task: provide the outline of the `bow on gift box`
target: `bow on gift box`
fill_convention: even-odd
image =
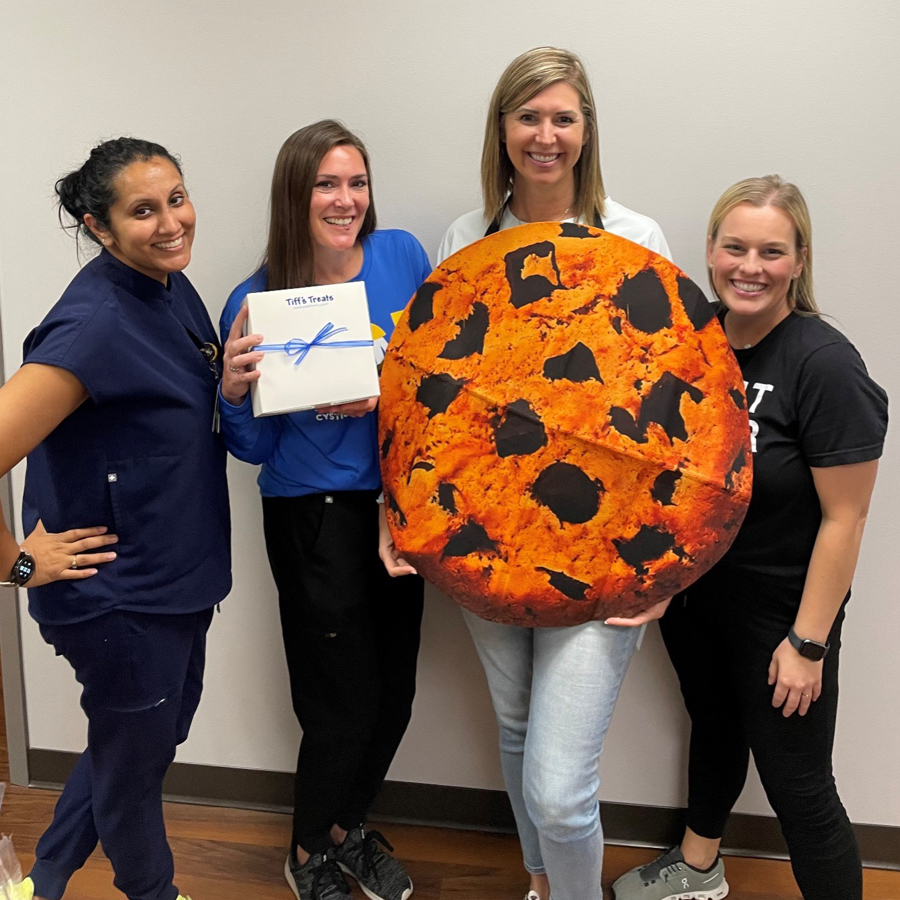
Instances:
[[[283,344],[259,344],[252,350],[263,352],[283,352],[289,356],[297,356],[294,366],[299,366],[312,348],[330,349],[336,349],[374,346],[373,340],[350,340],[336,341],[332,340],[335,336],[348,330],[345,326],[337,328],[330,322],[325,324],[311,341],[306,341],[299,338],[293,338]]]

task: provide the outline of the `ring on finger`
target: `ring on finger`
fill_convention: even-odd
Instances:
[[[242,370],[241,368],[233,366],[234,365],[229,365],[230,372],[231,371],[237,373],[241,372]]]
[[[70,567],[71,569],[76,570],[79,568],[76,555],[73,555],[72,560]]]
[[[801,696],[805,698],[809,698],[811,695],[808,693],[803,693]]]

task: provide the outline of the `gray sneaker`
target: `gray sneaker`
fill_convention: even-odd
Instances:
[[[648,864],[632,869],[614,882],[613,889],[615,900],[721,900],[727,896],[729,888],[724,876],[724,863],[720,856],[709,871],[703,872],[692,867],[685,862],[679,847],[675,846]]]
[[[334,858],[334,850],[313,854],[306,863],[300,864],[293,849],[289,852],[284,869],[285,878],[298,900],[351,900],[352,896],[348,885],[338,864]]]
[[[393,848],[378,831],[368,831],[362,826],[350,831],[342,844],[335,847],[333,856],[342,870],[356,879],[363,891],[370,900],[406,900],[413,893],[413,884],[401,863],[383,850],[378,845],[392,852]]]

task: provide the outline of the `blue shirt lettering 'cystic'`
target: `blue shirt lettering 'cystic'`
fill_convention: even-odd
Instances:
[[[319,413],[313,410],[254,419],[249,397],[239,406],[229,404],[220,396],[221,424],[227,447],[239,459],[262,466],[258,481],[263,497],[295,496],[332,491],[378,489],[381,483],[377,449],[377,421],[375,413],[354,417]],[[364,257],[361,271],[353,280],[365,283],[377,361],[380,366],[397,315],[403,310],[419,286],[431,274],[431,266],[423,248],[413,236],[401,230],[378,230],[362,241]],[[239,285],[230,295],[220,320],[220,333],[224,342],[247,294],[266,290],[266,270],[262,269]]]

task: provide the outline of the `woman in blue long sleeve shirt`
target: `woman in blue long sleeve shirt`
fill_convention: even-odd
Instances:
[[[352,874],[374,900],[406,900],[413,886],[402,866],[376,844],[384,839],[365,829],[365,817],[384,779],[410,718],[423,602],[423,582],[414,574],[390,581],[378,557],[378,497],[381,485],[376,434],[375,398],[322,409],[254,419],[247,394],[262,353],[253,350],[263,335],[240,336],[247,315],[242,306],[246,293],[354,281],[364,281],[379,363],[395,319],[432,268],[416,238],[400,230],[376,230],[368,156],[362,142],[338,123],[328,120],[301,129],[284,142],[273,175],[269,237],[265,264],[231,293],[220,322],[226,349],[220,400],[222,429],[228,448],[237,458],[259,465],[267,552],[276,584],[294,709],[303,731],[296,776],[293,838],[285,866],[286,879],[299,900],[344,900],[350,896],[342,871]]]

